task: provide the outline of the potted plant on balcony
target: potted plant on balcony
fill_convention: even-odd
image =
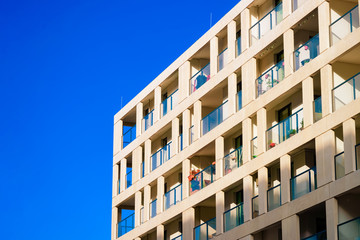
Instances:
[[[296,130],[295,129],[291,129],[289,132],[289,136],[291,137],[295,135],[296,134]]]
[[[301,125],[300,130],[303,130],[304,126],[304,120],[302,119],[300,123]]]
[[[273,140],[269,140],[269,144],[268,142],[269,146],[270,149],[276,146],[276,144],[271,141]]]

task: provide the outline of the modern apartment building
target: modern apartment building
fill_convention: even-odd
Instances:
[[[114,116],[114,130],[112,221],[112,239],[131,240],[205,240],[209,239],[274,240],[327,239],[331,240],[360,239],[360,57],[359,0],[242,0],[206,33]]]

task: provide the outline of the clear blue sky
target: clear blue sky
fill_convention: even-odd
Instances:
[[[36,240],[69,239],[110,239],[112,166],[112,138],[113,116],[121,107],[121,95],[124,104],[130,100],[209,29],[209,16],[212,11],[214,24],[239,1],[235,0],[222,1],[212,0],[154,1],[119,0],[78,0],[47,1],[39,0],[24,1],[16,0],[2,0],[0,10],[0,105],[0,239],[24,239]]]

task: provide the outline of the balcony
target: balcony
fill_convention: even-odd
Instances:
[[[153,124],[153,114],[154,110],[153,110],[144,117],[142,122],[143,126],[143,131],[145,131],[150,128]]]
[[[294,51],[294,55],[295,71],[296,71],[303,66],[319,55],[319,36],[317,33],[317,35],[313,37]]]
[[[227,58],[227,48],[223,50],[218,56],[218,67],[219,71],[223,69],[226,64]]]
[[[237,110],[239,111],[242,107],[242,91],[240,90],[237,94]]]
[[[171,158],[171,153],[170,151],[172,142],[170,141],[168,144],[159,150],[151,156],[151,171],[153,171]]]
[[[313,103],[314,115],[314,122],[316,122],[322,118],[322,108],[321,97],[319,97],[315,99]]]
[[[342,223],[338,225],[338,240],[346,240],[353,239],[355,240],[360,239],[360,217],[356,217],[358,218],[355,218],[346,222]]]
[[[172,240],[182,240],[182,235],[180,235],[176,237],[171,239]]]
[[[142,225],[145,221],[144,208],[145,207],[141,207],[140,212],[140,222]]]
[[[250,28],[251,42],[251,46],[256,41],[260,39],[268,32],[271,30],[283,20],[283,8],[282,3],[280,3]]]
[[[174,106],[178,103],[178,89],[177,89],[167,98],[161,103],[161,115],[162,117],[166,115],[166,114],[172,110],[173,110]]]
[[[292,200],[294,200],[312,191],[313,191],[317,188],[316,179],[316,169],[317,168],[313,167],[295,176],[290,179],[291,189],[291,196]]]
[[[356,99],[360,96],[360,72],[355,75],[346,81],[340,84],[333,89],[333,105],[334,111],[347,104]]]
[[[240,203],[240,204],[236,206],[225,212],[224,213],[224,231],[228,231],[244,223],[244,222],[243,203]]]
[[[257,140],[257,136],[252,139],[251,140],[251,157],[252,159],[257,157],[258,155]]]
[[[124,148],[133,141],[136,137],[136,125],[134,125],[125,132],[122,137],[123,144],[123,148]]]
[[[134,213],[130,215],[129,216],[122,220],[118,223],[118,237],[120,237],[127,233],[128,232],[134,229],[135,221],[135,215]]]
[[[125,176],[126,181],[126,185],[125,187],[126,189],[130,187],[131,185],[132,187],[132,168],[131,170],[127,170],[127,172]]]
[[[194,139],[194,125],[192,125],[189,130],[190,144],[193,143]]]
[[[238,37],[236,40],[236,56],[239,56],[241,53],[241,37]]]
[[[340,152],[342,153],[337,154],[334,156],[335,168],[335,178],[338,179],[344,176],[345,176],[345,172],[344,159],[344,152]]]
[[[257,195],[253,197],[252,200],[252,218],[257,218],[255,217],[259,216],[259,195]]]
[[[279,185],[272,187],[267,190],[267,203],[268,211],[270,211],[276,208],[281,206],[281,186],[279,183]]]
[[[215,164],[213,164],[200,171],[194,175],[190,175],[189,178],[191,178],[190,185],[190,194],[192,194],[198,191],[211,184],[215,179]]]
[[[259,77],[256,80],[257,93],[257,97],[258,97],[266,92],[272,88],[284,79],[284,62],[283,60],[278,63],[265,72]]]
[[[240,147],[234,150],[224,157],[224,175],[226,175],[231,172],[235,169],[240,167],[243,164],[242,159],[242,146],[240,146]]]
[[[311,236],[301,239],[302,240],[325,240],[327,239],[327,235],[325,230],[320,232],[319,232]]]
[[[180,184],[176,186],[176,187],[165,193],[164,198],[164,205],[165,203],[164,209],[166,210],[169,208],[182,200],[182,184]]]
[[[180,153],[183,149],[183,134],[180,134],[178,138],[178,141],[179,151]]]
[[[303,109],[301,109],[296,112],[287,118],[273,126],[266,131],[267,143],[267,149],[270,149],[293,136],[299,132],[303,129]]]
[[[154,200],[149,204],[150,208],[150,218],[152,218],[156,216],[157,214],[157,199]]]
[[[217,108],[210,113],[201,120],[202,130],[202,135],[204,135],[210,131],[221,123],[226,119],[227,119],[229,115],[227,106],[228,100],[227,100]]]
[[[193,76],[190,80],[191,91],[190,92],[192,93],[196,91],[198,89],[205,83],[210,79],[210,63],[207,64],[207,65],[200,70],[194,75]]]
[[[352,32],[357,28],[359,28],[359,11],[358,6],[356,6],[350,10],[332,23],[330,26],[330,40],[332,45],[344,38],[347,35]]]
[[[206,240],[211,239],[215,236],[216,232],[216,218],[214,218],[209,220],[194,228],[195,238],[195,240]]]

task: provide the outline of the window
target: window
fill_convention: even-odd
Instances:
[[[278,122],[279,122],[287,118],[291,115],[291,104],[288,104],[288,105],[278,111]]]
[[[275,64],[276,64],[282,61],[283,59],[284,61],[284,51],[283,50],[281,51],[280,52],[275,54]]]
[[[235,138],[235,143],[234,146],[235,144],[235,149],[240,148],[238,147],[242,146],[242,135],[241,135]]]

